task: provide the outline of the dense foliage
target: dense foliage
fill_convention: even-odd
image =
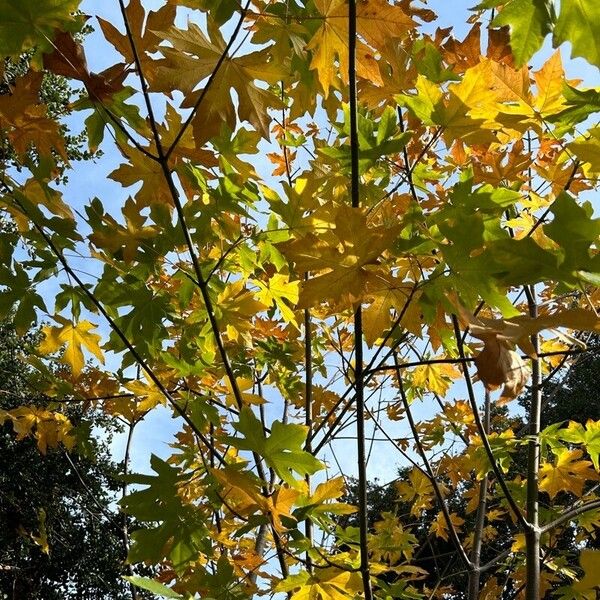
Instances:
[[[547,380],[554,369],[587,351],[582,332],[599,332],[600,220],[592,215],[600,157],[600,92],[566,76],[560,49],[536,54],[546,39],[599,68],[600,5],[594,0],[485,0],[472,9],[466,36],[435,26],[435,9],[407,0],[173,0],[147,6],[139,0],[115,0],[111,11],[86,21],[98,30],[94,45],[76,38],[84,25],[79,0],[7,0],[0,5],[0,54],[15,59],[31,51],[30,69],[0,99],[0,129],[21,163],[18,170],[6,165],[1,174],[2,208],[16,224],[16,234],[3,238],[2,306],[15,312],[17,329],[46,319],[35,365],[45,377],[47,394],[80,398],[81,406],[134,424],[161,404],[170,407],[181,423],[170,458],[151,457],[152,474],[127,476],[133,486],[120,507],[146,526],[133,533],[129,561],[155,566],[156,579],[133,577],[129,581],[165,597],[239,599],[282,592],[294,599],[440,598],[453,594],[443,564],[434,559],[423,569],[416,559],[419,538],[391,512],[375,523],[368,522],[369,437],[386,460],[413,462],[400,496],[431,537],[450,544],[466,575],[468,597],[595,598],[600,555],[592,549],[565,553],[561,540],[566,531],[580,539],[595,534],[600,506],[598,420],[540,425]],[[57,184],[58,164],[68,159],[62,127],[41,98],[42,69],[68,79],[82,91],[69,106],[81,114],[91,146],[121,161],[108,177],[123,187],[124,197],[98,197]],[[25,405],[4,415],[25,436],[35,436],[40,447],[70,447],[74,425],[60,408],[41,417]],[[340,501],[349,460],[358,479],[357,507]],[[526,430],[512,416],[513,400],[528,386]],[[85,56],[102,52],[114,60],[102,73],[90,72]],[[59,352],[64,369],[52,374],[44,361]],[[340,516],[356,512],[356,526],[339,527]]]
[[[120,497],[121,483],[118,479],[118,465],[111,460],[107,440],[101,442],[89,435],[92,425],[106,436],[108,432],[106,418],[89,413],[83,418],[80,404],[66,411],[66,416],[77,425],[77,434],[82,444],[77,452],[67,453],[64,448],[47,449],[32,439],[17,440],[11,421],[5,423],[0,432],[0,452],[2,459],[0,470],[0,597],[10,599],[50,600],[83,599],[98,600],[120,598],[128,595],[126,584],[121,577],[124,572],[125,547],[123,537],[124,517],[117,512],[114,502]],[[0,420],[6,411],[24,410],[43,418],[44,412],[56,407],[35,389],[34,375],[24,358],[36,340],[34,336],[18,337],[10,325],[4,323],[0,328]],[[73,435],[73,444],[67,444],[71,450],[77,440]]]

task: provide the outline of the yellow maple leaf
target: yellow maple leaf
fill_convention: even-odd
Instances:
[[[267,401],[262,396],[255,394],[251,391],[255,384],[254,379],[239,377],[236,379],[236,383],[241,396],[242,400],[245,405],[258,405],[263,404]],[[226,404],[230,406],[235,406],[237,402],[230,380],[226,378],[225,383],[227,391],[226,400]]]
[[[381,255],[391,244],[398,234],[398,226],[388,227],[382,226],[368,227],[366,214],[360,209],[342,205],[338,207],[332,207],[332,218],[335,224],[335,229],[327,230],[320,236],[310,234],[292,241],[280,244],[280,248],[286,257],[295,263],[298,274],[309,272],[317,274],[303,283],[297,308],[306,308],[325,301],[344,306],[349,306],[360,300],[368,291],[367,284],[372,281],[376,281],[382,270],[377,268]]]
[[[537,95],[534,102],[533,107],[538,114],[546,116],[560,112],[565,107],[565,100],[563,94],[563,89],[565,81],[564,72],[562,64],[560,50],[556,50],[553,54],[544,64],[540,70],[534,73],[537,89]]]
[[[445,106],[438,106],[437,111],[438,115],[437,124],[444,126],[444,137],[448,143],[458,138],[469,143],[484,143],[494,141],[495,137],[493,130],[498,127],[495,118],[498,112],[497,103],[497,98],[492,85],[492,75],[488,60],[482,60],[479,64],[467,69],[461,82],[452,84],[448,86],[449,100]]]
[[[372,297],[370,305],[363,310],[363,329],[365,340],[369,346],[373,345],[378,338],[382,337],[386,329],[390,328],[392,321],[391,310],[395,309],[397,313],[401,313],[411,297],[413,286],[388,274],[382,273],[373,277],[368,288],[368,295]]]
[[[435,393],[441,396],[445,396],[452,382],[462,375],[455,365],[446,363],[440,363],[438,364],[427,364],[416,367],[412,373],[412,381],[414,386],[422,388],[429,392]]]
[[[36,438],[38,448],[42,454],[46,454],[48,447],[55,448],[61,443],[68,449],[74,448],[76,440],[71,434],[73,428],[69,419],[61,413],[48,411],[34,406],[22,406],[9,411],[0,410],[0,425],[9,419],[12,421],[14,430],[17,435],[17,440],[21,440],[30,435]]]
[[[241,279],[226,286],[224,290],[219,294],[217,304],[219,313],[219,317],[226,326],[226,332],[230,339],[237,340],[240,334],[244,335],[251,329],[252,323],[252,319],[261,311],[265,310],[268,306],[254,298],[254,293],[245,287],[245,282]]]
[[[415,516],[419,516],[423,510],[427,510],[433,506],[434,498],[434,488],[427,474],[421,470],[414,467],[409,474],[408,481],[402,480],[395,483],[395,487],[398,494],[401,499],[406,502],[413,502],[411,509],[411,515]],[[442,490],[446,489],[442,487]]]
[[[274,303],[281,313],[284,320],[289,323],[298,324],[293,311],[287,303],[290,302],[293,306],[298,302],[300,281],[289,281],[289,276],[281,273],[276,273],[265,282],[257,280],[254,282],[258,286],[260,291],[255,296],[263,305],[270,306]]]
[[[408,560],[412,559],[413,550],[417,543],[417,538],[409,531],[405,530],[397,516],[390,512],[382,512],[381,519],[374,524],[375,533],[369,536],[369,547],[375,561],[384,561],[393,564],[397,563],[403,555]]]
[[[146,382],[139,380],[135,380],[127,383],[124,387],[133,393],[137,397],[139,398],[136,408],[137,412],[142,413],[150,410],[160,404],[166,405],[166,399],[164,395],[155,385],[155,384],[146,378]]]
[[[291,488],[287,485],[281,485],[276,492],[267,498],[266,502],[275,530],[281,533],[287,529],[282,523],[281,518],[285,517],[292,520],[291,512],[294,505],[300,495],[300,491]]]
[[[93,354],[100,362],[104,363],[103,353],[99,345],[100,335],[89,332],[97,326],[86,320],[75,323],[59,315],[53,317],[61,326],[44,326],[42,331],[46,337],[37,348],[41,353],[47,355],[55,352],[64,346],[65,350],[60,360],[71,367],[75,376],[80,373],[84,365],[83,347]]]
[[[348,63],[348,6],[345,0],[315,0],[315,6],[324,18],[321,26],[307,45],[307,49],[312,51],[312,60],[309,68],[317,70],[319,80],[323,89],[324,97],[328,98],[329,90],[335,80],[336,74],[339,70],[342,81],[347,82]],[[359,41],[357,45],[357,74],[361,77],[382,83],[381,77],[377,63],[372,55],[365,51],[365,45]],[[335,67],[337,62],[339,68]]]
[[[449,530],[448,525],[443,513],[440,511],[437,515],[435,520],[431,523],[430,529],[436,536],[448,541],[449,535]],[[465,521],[461,517],[454,513],[450,513],[450,520],[457,532],[459,532],[461,527]]]
[[[312,507],[310,512],[314,515],[323,515],[327,513],[340,514],[351,514],[356,512],[356,508],[349,504],[337,502],[326,502],[329,500],[335,500],[345,493],[345,487],[344,478],[340,476],[328,480],[318,485],[313,493],[302,497],[299,503],[302,506]]]
[[[351,572],[333,567],[328,567],[323,569],[317,569],[310,575],[304,571],[288,577],[277,584],[275,591],[292,592],[291,600],[348,600],[354,597],[363,590],[361,575],[357,572]]]
[[[592,467],[591,461],[580,459],[584,452],[578,448],[573,450],[564,450],[556,457],[556,464],[547,463],[543,463],[540,468],[539,479],[539,489],[548,493],[550,498],[554,498],[560,491],[567,491],[572,493],[577,496],[581,496],[585,482],[591,480],[595,481],[599,479],[598,475]]]
[[[596,590],[600,585],[600,550],[582,549],[579,560],[580,565],[584,572],[584,576],[579,581],[574,583],[572,587],[578,592],[586,592],[591,593],[589,598],[596,598],[597,594]]]

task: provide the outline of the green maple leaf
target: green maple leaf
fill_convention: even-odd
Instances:
[[[592,276],[597,276],[600,264],[593,256],[593,248],[600,237],[600,219],[592,219],[593,209],[589,203],[580,206],[573,197],[564,192],[558,196],[550,208],[554,216],[554,220],[543,228],[545,233],[559,245],[564,252],[565,257],[561,268],[576,273],[585,280]]]
[[[504,8],[491,24],[495,27],[509,26],[511,31],[510,44],[516,66],[519,67],[527,63],[534,53],[540,49],[547,34],[550,33],[554,15],[551,3],[547,0],[511,0]]]
[[[245,450],[255,452],[262,457],[269,466],[273,468],[279,477],[291,486],[296,486],[297,482],[291,472],[294,471],[303,476],[312,474],[323,468],[322,462],[301,448],[306,439],[307,427],[297,424],[286,424],[276,421],[272,424],[270,435],[265,437],[261,423],[249,408],[245,407],[241,410],[239,421],[232,426],[245,437],[239,438],[228,436],[224,440],[240,450]]]
[[[35,46],[40,46],[48,49],[51,48],[51,40],[54,36],[55,29],[66,29],[74,20],[72,15],[77,9],[81,0],[4,0],[0,4],[0,56],[15,56]]]
[[[591,459],[596,470],[600,470],[600,463],[599,459],[600,453],[600,422],[588,420],[585,427],[579,423],[571,421],[566,429],[559,430],[559,438],[567,442],[584,445]]]
[[[189,561],[196,559],[199,553],[207,551],[207,531],[197,509],[192,505],[184,502],[179,495],[178,490],[185,480],[179,470],[153,454],[149,463],[156,475],[134,474],[123,477],[127,482],[146,487],[132,492],[120,501],[120,505],[126,513],[134,516],[139,521],[155,525],[132,532],[133,544],[129,552],[128,560],[135,562],[147,560],[157,562],[166,556],[171,560],[175,569],[185,568]]]
[[[553,42],[554,48],[566,41],[571,42],[571,57],[582,57],[595,66],[600,67],[600,3],[596,0],[562,0],[560,12],[553,33]]]

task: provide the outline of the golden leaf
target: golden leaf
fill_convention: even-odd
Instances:
[[[588,481],[596,481],[600,478],[596,472],[592,467],[591,461],[580,459],[583,454],[583,450],[576,449],[572,450],[564,450],[557,456],[555,465],[548,463],[543,463],[540,468],[539,479],[539,489],[548,493],[551,499],[555,497],[561,491],[567,491],[577,496],[581,496],[584,484]]]
[[[45,336],[37,349],[43,354],[52,354],[65,345],[65,350],[60,360],[71,367],[75,376],[80,373],[84,365],[83,347],[93,354],[100,362],[104,363],[103,353],[98,343],[101,339],[100,335],[89,332],[97,326],[86,320],[75,323],[56,314],[54,319],[59,322],[61,326],[45,326],[42,330]]]

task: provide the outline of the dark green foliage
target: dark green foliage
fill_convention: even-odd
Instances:
[[[16,441],[11,424],[7,423],[0,429],[0,598],[17,600],[114,599],[131,597],[128,585],[120,578],[124,572],[123,515],[119,514],[115,504],[122,485],[116,478],[118,467],[109,456],[106,423],[88,412],[84,417],[78,407],[68,411],[70,419],[82,429],[101,427],[102,440],[93,437],[85,446],[85,456],[74,451],[67,455],[63,449],[49,450],[46,456],[40,453],[33,440]],[[46,401],[31,388],[29,370],[21,355],[31,343],[32,337],[18,338],[10,325],[1,325],[0,330],[0,408],[7,410],[23,404],[46,405]],[[49,554],[45,554],[32,538],[40,533],[40,510],[45,511]]]

